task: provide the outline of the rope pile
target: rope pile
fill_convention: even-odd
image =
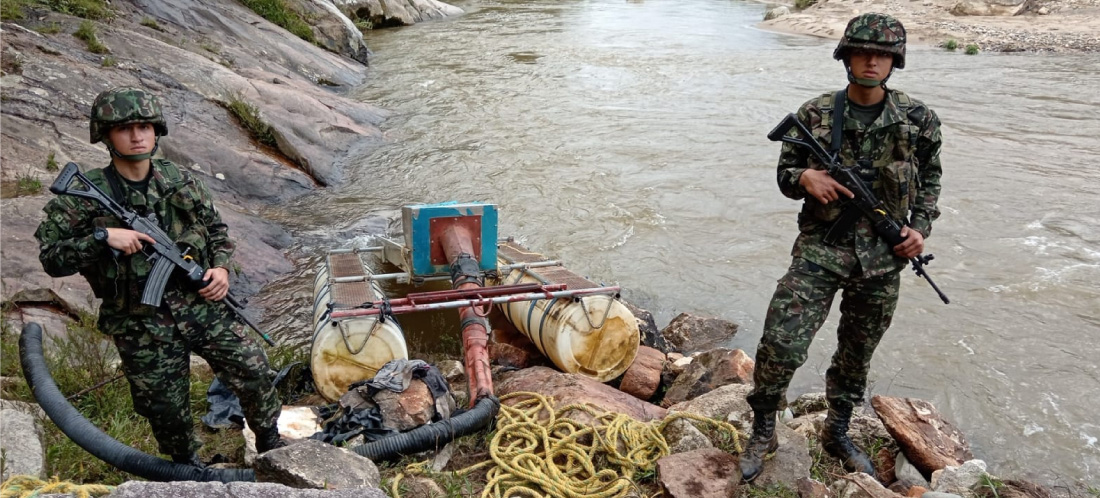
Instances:
[[[625,414],[607,412],[585,404],[572,404],[553,410],[553,398],[530,392],[517,392],[502,397],[501,401],[522,398],[510,406],[502,403],[495,434],[488,447],[492,459],[454,472],[460,476],[488,466],[487,483],[481,494],[481,498],[623,498],[635,487],[634,478],[654,474],[657,460],[669,454],[669,446],[662,433],[668,424],[679,419],[688,419],[711,425],[731,434],[736,452],[741,453],[740,435],[731,424],[687,413],[675,413],[658,421],[640,422]],[[407,466],[405,472],[409,474],[425,474],[428,461]],[[392,483],[392,496],[399,497],[398,485],[404,474],[399,474]],[[587,423],[571,417],[579,413],[587,414],[593,420]]]
[[[29,475],[17,475],[9,478],[0,485],[0,498],[35,498],[43,495],[54,494],[71,494],[78,498],[88,498],[109,495],[116,487],[96,484],[76,484],[65,481],[61,481],[55,476],[48,482]]]

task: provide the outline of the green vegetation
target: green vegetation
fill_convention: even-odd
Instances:
[[[140,23],[143,26],[148,27],[155,30],[163,32],[165,31],[158,23],[155,18],[149,17],[144,17]]]
[[[113,17],[113,12],[108,5],[107,0],[38,0],[38,2],[47,6],[50,10],[83,18],[97,20],[105,20]]]
[[[232,98],[226,107],[238,120],[243,127],[247,130],[252,137],[260,143],[272,147],[277,147],[277,143],[272,129],[268,124],[263,121],[259,111],[254,105],[244,101],[238,96]]]
[[[116,59],[112,56],[108,55],[102,59],[101,64],[102,67],[114,67],[117,63]]]
[[[264,18],[285,29],[301,39],[314,43],[316,42],[312,29],[299,13],[291,9],[281,0],[241,0],[243,4]]]
[[[799,10],[804,9],[816,4],[818,0],[795,0],[794,7]]]
[[[981,476],[976,490],[978,493],[991,498],[1000,498],[1000,492],[1005,486],[1001,480],[987,473],[986,473]]]
[[[206,51],[216,55],[220,55],[221,49],[220,45],[215,42],[204,39],[200,41],[199,46]]]
[[[62,30],[62,26],[57,22],[50,22],[43,25],[38,26],[34,28],[38,33],[47,35],[60,33]]]
[[[26,14],[25,9],[37,6],[46,8],[52,11],[88,19],[103,20],[113,17],[113,12],[108,6],[106,0],[3,0],[0,4],[0,17],[4,20],[20,20],[25,18]]]
[[[968,55],[975,55],[979,53],[979,46],[976,44],[968,44],[965,49],[965,53]]]
[[[3,0],[0,4],[0,20],[8,21],[9,20],[20,20],[24,19],[26,14],[23,8],[33,4],[32,0]]]
[[[367,31],[373,29],[373,23],[368,20],[355,20],[354,25],[361,31]]]
[[[957,49],[958,47],[958,43],[956,40],[952,39],[948,39],[943,45],[944,48],[949,51],[953,51]]]
[[[27,173],[18,177],[17,181],[16,196],[34,195],[40,193],[43,187],[41,181]]]
[[[1087,488],[1087,492],[1092,496],[1098,498],[1100,498],[1100,487],[1099,487],[1088,485]]]
[[[52,151],[48,154],[46,166],[46,170],[50,172],[55,172],[59,170],[59,166],[56,160],[55,156],[55,152]]]
[[[73,35],[77,38],[85,41],[88,51],[97,54],[104,54],[109,53],[107,47],[98,40],[95,26],[92,21],[86,20],[81,22],[77,30]]]

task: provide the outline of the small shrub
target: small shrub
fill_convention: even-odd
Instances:
[[[818,0],[795,0],[794,7],[799,10],[805,9],[811,6],[816,4]]]
[[[747,489],[747,496],[750,498],[798,498],[798,493],[787,485],[779,482],[774,482],[763,486],[752,486]]]
[[[55,172],[59,170],[59,166],[57,162],[55,157],[55,153],[51,151],[48,155],[47,160],[46,166],[46,170],[50,172]]]
[[[107,47],[98,40],[95,25],[89,19],[81,22],[77,30],[73,35],[77,38],[85,41],[87,49],[92,53],[99,54],[104,54],[109,53]]]
[[[200,48],[201,48],[213,54],[220,55],[221,48],[216,42],[212,42],[204,39],[200,43]]]
[[[958,47],[958,43],[956,40],[952,39],[948,39],[943,45],[946,50],[953,51],[957,49]]]
[[[984,495],[993,498],[1000,498],[1000,490],[1004,488],[1004,483],[999,479],[989,474],[985,473],[980,478],[977,488],[978,491]]]
[[[112,67],[116,66],[117,62],[113,56],[107,55],[102,59],[101,64],[102,67]]]
[[[16,196],[31,195],[38,194],[42,189],[42,182],[28,173],[18,177],[17,183]]]
[[[975,55],[979,53],[979,46],[976,44],[969,44],[966,46],[965,53],[968,55]]]
[[[253,105],[242,100],[238,97],[234,97],[226,106],[229,111],[236,117],[240,123],[250,134],[255,139],[260,143],[272,147],[276,147],[277,145],[274,134],[270,126],[263,122],[258,109]]]
[[[316,42],[311,28],[300,14],[287,7],[283,0],[242,0],[243,4],[262,17],[283,28],[300,38],[312,43]]]
[[[373,23],[368,20],[356,20],[354,23],[357,28],[361,31],[367,31],[373,29]]]
[[[148,27],[155,30],[163,32],[165,31],[158,23],[155,18],[149,17],[144,17],[140,23],[143,26]]]
[[[87,19],[102,20],[110,19],[113,15],[113,11],[108,6],[106,0],[45,0],[44,2],[51,10]]]
[[[36,27],[35,29],[38,33],[47,35],[60,33],[62,30],[60,23],[56,22],[52,22]]]
[[[9,20],[20,20],[24,19],[26,14],[23,9],[31,3],[29,0],[5,0],[0,3],[0,20],[8,21]]]

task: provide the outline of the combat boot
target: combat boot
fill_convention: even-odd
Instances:
[[[206,466],[201,460],[197,452],[192,452],[189,454],[172,455],[172,460],[174,463],[188,465],[202,469],[206,467]]]
[[[740,457],[740,466],[743,482],[752,482],[763,470],[764,458],[778,449],[778,439],[775,432],[776,418],[776,412],[759,413],[754,411],[754,419],[752,429],[752,434],[747,447]]]
[[[277,427],[274,426],[270,428],[256,433],[256,451],[261,454],[273,449],[279,448],[287,446],[287,442],[281,438]]]
[[[875,477],[876,473],[873,465],[867,454],[856,445],[847,434],[853,408],[850,404],[845,406],[830,407],[826,418],[822,436],[822,446],[825,451],[842,462],[845,469],[849,472],[861,472]]]

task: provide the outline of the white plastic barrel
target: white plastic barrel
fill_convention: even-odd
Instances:
[[[639,329],[635,318],[628,308],[612,296],[592,295],[577,300],[561,299],[506,303],[500,305],[502,312],[519,331],[524,334],[562,371],[584,375],[602,382],[611,380],[623,374],[635,359],[640,341]],[[539,283],[537,279],[517,270],[503,280],[508,283]]]
[[[329,401],[337,401],[353,383],[372,378],[383,365],[391,360],[408,358],[408,349],[400,326],[391,316],[380,322],[378,315],[335,319],[330,318],[329,307],[335,300],[341,299],[341,292],[347,293],[348,287],[342,289],[337,287],[354,285],[352,294],[362,296],[363,301],[379,301],[383,294],[377,282],[331,283],[329,263],[323,263],[315,278],[314,329],[310,358],[313,378],[318,392]],[[336,310],[362,303],[336,302]]]

